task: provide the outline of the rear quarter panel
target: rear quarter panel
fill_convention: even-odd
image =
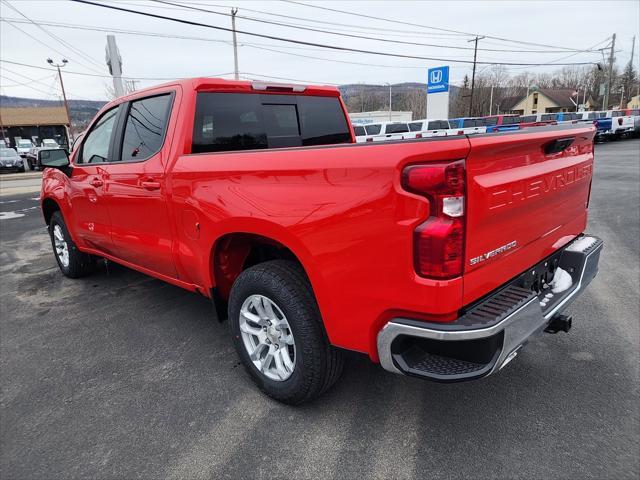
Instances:
[[[227,233],[242,232],[258,234],[278,241],[291,249],[304,266],[317,298],[329,338],[334,345],[369,353],[376,358],[375,337],[381,324],[393,316],[393,310],[447,314],[459,309],[462,295],[461,279],[444,282],[428,280],[416,276],[413,266],[412,232],[428,215],[428,203],[423,199],[400,188],[400,172],[406,164],[464,158],[468,151],[468,139],[462,138],[443,140],[433,139],[386,143],[253,151],[233,153],[181,155],[172,168],[172,207],[178,223],[184,216],[203,225],[198,239],[182,230],[178,238],[178,249],[184,275],[192,275],[191,282],[213,287],[211,251],[216,240]]]

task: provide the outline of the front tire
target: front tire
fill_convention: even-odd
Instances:
[[[317,398],[334,384],[342,372],[344,361],[342,352],[330,345],[323,328],[320,313],[310,284],[302,268],[293,261],[275,260],[256,265],[242,272],[232,287],[229,303],[229,322],[235,348],[245,368],[260,389],[274,399],[292,405],[301,404]]]
[[[60,269],[64,275],[70,278],[78,278],[87,275],[95,270],[95,257],[84,253],[79,250],[73,241],[70,235],[60,211],[57,211],[52,214],[49,225],[49,232],[54,253],[57,262]]]

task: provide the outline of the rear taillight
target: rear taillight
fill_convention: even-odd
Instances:
[[[623,120],[622,118],[618,118],[618,124],[621,125],[623,124]]]
[[[464,130],[459,130],[457,134],[459,135],[463,135],[464,134]]]
[[[464,160],[452,162],[410,166],[404,169],[402,176],[402,187],[408,191],[426,197],[429,202],[429,218],[414,230],[414,264],[416,272],[421,276],[438,279],[452,278],[462,274],[463,268],[465,225],[465,194],[466,188]]]
[[[366,137],[366,142],[373,142],[373,138],[369,137],[367,139]]]
[[[422,134],[421,133],[417,133],[415,138],[422,138]]]

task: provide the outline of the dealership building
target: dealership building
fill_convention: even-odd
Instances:
[[[62,148],[69,148],[69,120],[65,107],[0,107],[0,136],[10,147],[15,147],[17,139],[30,139],[34,145],[40,146],[43,139],[54,139]]]

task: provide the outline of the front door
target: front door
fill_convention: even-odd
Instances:
[[[76,240],[87,247],[111,254],[113,245],[111,238],[111,227],[108,209],[104,196],[104,186],[105,164],[113,160],[114,153],[112,147],[112,141],[118,117],[119,106],[111,109],[102,114],[98,120],[94,122],[84,139],[83,143],[74,160],[74,167],[70,178],[71,220],[75,226],[74,230],[77,235]]]

